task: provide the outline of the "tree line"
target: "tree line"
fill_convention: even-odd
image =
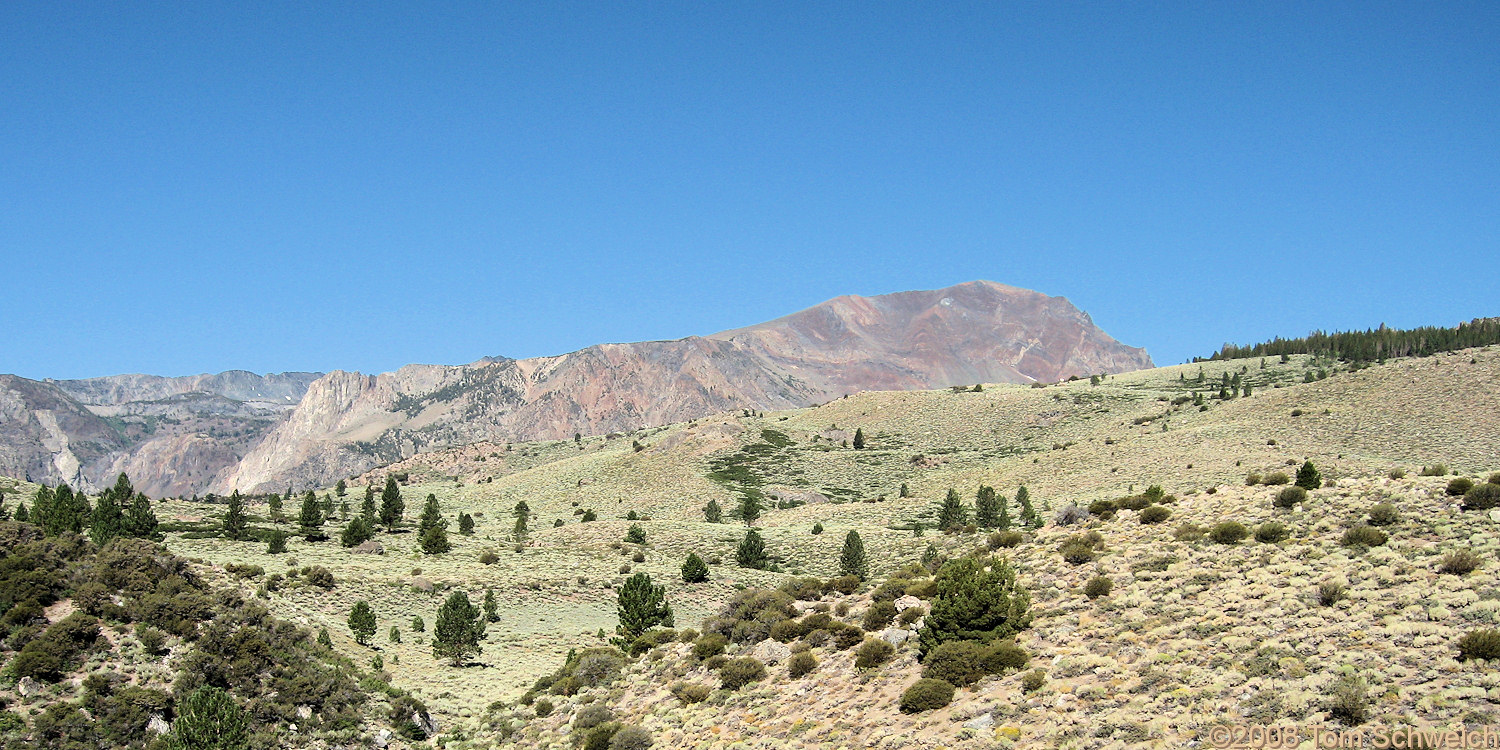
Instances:
[[[1225,343],[1208,361],[1299,354],[1308,354],[1354,362],[1374,362],[1393,357],[1424,357],[1439,353],[1500,343],[1500,317],[1477,318],[1450,328],[1430,326],[1407,329],[1396,329],[1382,325],[1378,328],[1361,331],[1313,332],[1305,337],[1289,339],[1278,337],[1269,341],[1246,346]]]

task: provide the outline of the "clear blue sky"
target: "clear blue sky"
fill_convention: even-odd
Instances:
[[[1109,333],[1169,364],[1236,342],[1331,328],[1451,323],[1500,312],[1500,3],[472,3],[64,3],[8,1],[0,16],[0,372],[64,379],[134,371],[175,375],[228,369],[385,371],[409,362],[464,363],[486,355],[528,356],[566,352],[592,343],[682,337],[760,322],[844,293],[875,294],[985,278],[1071,298]]]

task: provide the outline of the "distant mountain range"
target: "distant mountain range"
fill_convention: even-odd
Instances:
[[[55,381],[0,375],[0,474],[97,489],[125,470],[142,491],[155,496],[320,486],[422,452],[477,442],[558,439],[659,425],[741,408],[764,410],[801,407],[864,390],[928,389],[960,384],[1044,382],[1153,367],[1146,351],[1116,342],[1066,299],[981,280],[934,291],[911,291],[871,297],[843,296],[773,321],[717,334],[666,341],[597,345],[564,355],[518,360],[492,356],[461,366],[411,365],[378,376],[349,372],[258,374],[240,371],[177,378],[137,375]]]

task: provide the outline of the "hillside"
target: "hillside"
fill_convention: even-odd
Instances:
[[[167,544],[218,577],[228,564],[260,566],[266,576],[311,565],[326,566],[340,583],[331,592],[265,587],[271,610],[306,625],[328,627],[337,648],[358,661],[380,654],[395,683],[427,701],[443,726],[464,727],[488,742],[504,717],[542,743],[565,740],[513,702],[535,680],[556,670],[570,650],[604,646],[615,624],[617,587],[639,571],[666,585],[679,627],[697,627],[744,586],[777,586],[790,575],[833,576],[846,532],[859,530],[877,578],[919,561],[930,543],[950,557],[984,543],[985,534],[943,536],[931,531],[942,496],[953,487],[970,506],[981,483],[1011,497],[1022,483],[1048,518],[1066,504],[1125,497],[1156,483],[1176,498],[1169,523],[1145,528],[1130,511],[1084,524],[1105,538],[1099,563],[1075,567],[1060,560],[1057,543],[1079,529],[1048,526],[1009,551],[1040,615],[1020,642],[1055,680],[1020,713],[994,714],[989,704],[1016,705],[1014,675],[963,694],[943,713],[859,719],[856,705],[893,707],[893,692],[916,677],[907,651],[874,679],[875,692],[839,692],[864,679],[841,666],[849,655],[819,652],[829,684],[808,693],[832,700],[816,742],[838,745],[890,719],[917,746],[951,745],[963,728],[948,719],[982,714],[1038,738],[1074,736],[1081,713],[1058,710],[1058,701],[1104,710],[1098,694],[1128,686],[1150,662],[1172,671],[1115,707],[1119,736],[1188,737],[1201,732],[1221,701],[1253,697],[1232,674],[1261,635],[1318,626],[1316,661],[1289,642],[1303,671],[1256,675],[1254,686],[1283,685],[1313,719],[1316,695],[1344,662],[1342,649],[1388,634],[1393,645],[1378,657],[1408,670],[1379,673],[1375,703],[1393,711],[1411,701],[1422,721],[1449,721],[1448,699],[1487,684],[1467,666],[1450,665],[1452,636],[1486,620],[1490,565],[1459,579],[1430,572],[1442,554],[1466,547],[1491,560],[1496,543],[1487,516],[1458,512],[1442,491],[1449,478],[1417,476],[1432,464],[1481,479],[1500,467],[1500,388],[1500,351],[1493,347],[1350,370],[1307,357],[1192,364],[1039,387],[987,384],[979,391],[863,392],[810,409],[731,413],[619,435],[537,443],[492,444],[421,455],[357,480],[346,499],[357,512],[366,480],[379,489],[387,473],[403,475],[408,520],[431,492],[449,520],[450,553],[424,556],[413,533],[379,534],[383,554],[356,554],[332,541],[310,543],[294,537],[285,556],[267,554],[264,542],[228,542],[213,535],[224,506],[168,501],[161,512],[179,525]],[[428,634],[410,631],[413,616],[430,626],[444,595],[460,589],[476,601],[493,588],[501,610],[473,664],[455,669],[433,659]],[[703,522],[709,499],[730,510],[752,488],[773,504],[756,523],[781,572],[745,569],[733,562],[745,526]],[[778,703],[766,697],[786,674],[775,667],[763,691],[719,696],[737,708],[716,733],[769,744]],[[1274,516],[1291,530],[1283,543],[1230,546],[1176,540],[1178,525],[1234,519],[1253,526]],[[1272,510],[1273,487],[1245,487],[1247,474],[1293,473],[1310,458],[1328,483],[1297,511]],[[1387,546],[1355,555],[1338,544],[1346,525],[1380,501],[1394,502],[1401,517]],[[708,746],[705,709],[680,708],[645,722],[672,746]],[[641,676],[592,692],[638,722],[666,685]],[[379,619],[378,652],[354,643],[343,621],[358,600],[369,600]],[[1337,617],[1304,604],[1310,586],[1342,575],[1352,592]],[[690,551],[709,561],[708,583],[682,584],[678,569]],[[1116,592],[1090,603],[1076,591],[1095,571],[1113,579]],[[516,552],[510,510],[523,499],[530,509],[528,538]],[[629,669],[687,670],[689,681],[712,681],[675,655]],[[1237,373],[1253,390],[1249,397],[1217,400],[1221,378]],[[1447,656],[1410,650],[1401,628]],[[450,520],[472,513],[477,532],[464,537]],[[265,505],[251,504],[252,525],[269,530]],[[1259,602],[1224,620],[1223,601]],[[851,622],[860,618],[867,590],[848,600]],[[622,542],[633,523],[645,531],[644,545]],[[1431,591],[1442,591],[1440,605],[1411,606]],[[863,451],[846,445],[857,427],[868,439]],[[1351,655],[1349,663],[1367,670],[1375,663]],[[577,700],[556,699],[562,717]],[[402,630],[401,643],[387,642],[392,626]],[[1209,395],[1200,411],[1193,392]]]

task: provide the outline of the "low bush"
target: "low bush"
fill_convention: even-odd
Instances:
[[[816,601],[822,597],[825,592],[824,582],[814,577],[798,577],[786,579],[777,589],[796,600],[807,601]]]
[[[1100,499],[1093,502],[1087,507],[1090,515],[1099,517],[1104,520],[1109,520],[1115,515],[1118,509],[1117,504],[1113,501],[1105,499]]]
[[[1439,564],[1439,571],[1446,574],[1464,575],[1478,568],[1482,562],[1482,557],[1468,550],[1459,550],[1448,553]]]
[[[1388,541],[1388,537],[1383,531],[1371,526],[1360,524],[1348,529],[1341,538],[1341,544],[1347,547],[1370,548],[1383,545]]]
[[[1034,669],[1027,673],[1022,677],[1021,684],[1023,691],[1028,693],[1035,692],[1041,688],[1045,683],[1046,673],[1043,669]]]
[[[1209,537],[1216,543],[1228,545],[1236,544],[1249,536],[1249,530],[1242,524],[1236,521],[1226,521],[1215,525],[1209,532]]]
[[[762,680],[768,675],[764,664],[756,659],[748,657],[727,660],[719,669],[719,674],[722,686],[727,689],[736,690],[748,684]]]
[[[1470,479],[1465,477],[1458,477],[1449,481],[1445,488],[1445,494],[1454,497],[1461,496],[1468,492],[1474,486],[1474,482]]]
[[[1024,536],[1021,532],[1012,530],[994,532],[987,537],[987,545],[990,549],[1011,548],[1018,546],[1024,540]]]
[[[1500,472],[1496,472],[1490,474],[1487,479],[1487,483],[1496,485],[1500,485]]]
[[[572,725],[575,730],[589,729],[614,719],[614,712],[604,704],[596,702],[584,705],[575,712]]]
[[[818,665],[816,657],[809,651],[803,651],[792,655],[788,662],[788,668],[789,676],[794,679],[798,679],[814,671]]]
[[[551,715],[555,709],[554,704],[548,699],[542,698],[534,701],[533,706],[535,713],[538,718],[544,718]]]
[[[924,659],[923,678],[942,680],[953,685],[964,686],[971,685],[985,677],[1024,667],[1030,656],[1022,649],[1009,641],[999,641],[989,645],[973,641],[962,640],[943,643],[927,653]]]
[[[1262,478],[1262,484],[1270,486],[1286,485],[1290,483],[1290,478],[1285,472],[1273,472],[1266,475]]]
[[[1436,476],[1440,477],[1448,474],[1448,470],[1445,464],[1439,463],[1431,466],[1423,466],[1420,472],[1420,476]]]
[[[1254,535],[1257,541],[1264,543],[1276,543],[1284,540],[1289,537],[1290,533],[1286,526],[1279,522],[1269,521],[1261,524],[1255,529]]]
[[[652,745],[653,741],[649,730],[637,725],[629,725],[622,728],[614,734],[610,741],[609,750],[646,750]]]
[[[1386,526],[1396,524],[1399,520],[1399,514],[1394,505],[1390,503],[1378,503],[1370,508],[1368,512],[1368,524],[1376,526]]]
[[[865,637],[864,631],[860,628],[840,623],[835,623],[836,627],[831,627],[829,631],[832,637],[832,641],[836,650],[843,651],[854,647],[862,643]]]
[[[692,655],[699,660],[705,660],[713,656],[723,654],[727,647],[729,640],[724,636],[717,633],[708,633],[699,637],[692,647]]]
[[[1194,523],[1189,522],[1180,525],[1174,532],[1174,537],[1177,541],[1192,542],[1202,539],[1206,532],[1204,528]]]
[[[1057,511],[1054,515],[1054,523],[1058,526],[1067,526],[1079,523],[1089,518],[1089,511],[1075,504],[1070,503]]]
[[[827,586],[829,590],[848,595],[852,594],[860,587],[860,577],[852,575],[842,575],[829,580]]]
[[[1500,659],[1500,630],[1490,629],[1480,629],[1464,634],[1458,641],[1459,656],[1460,660],[1480,659],[1489,660]]]
[[[621,730],[622,726],[619,722],[610,721],[594,727],[586,732],[579,746],[580,750],[610,750],[613,737]]]
[[[1246,477],[1244,482],[1246,486],[1254,486],[1261,483],[1262,479],[1261,475],[1259,473],[1251,472]]]
[[[905,626],[910,626],[920,619],[926,614],[926,610],[920,606],[913,606],[901,612],[897,619],[899,623]]]
[[[479,561],[485,565],[492,565],[498,562],[499,556],[494,550],[486,549],[480,554]]]
[[[1139,521],[1144,524],[1158,524],[1167,520],[1172,514],[1171,510],[1159,505],[1152,505],[1142,509],[1139,515]]]
[[[1356,726],[1368,720],[1370,700],[1367,683],[1361,677],[1347,676],[1338,679],[1331,685],[1326,701],[1328,714],[1347,726]]]
[[[1273,503],[1277,508],[1289,509],[1294,507],[1298,504],[1306,501],[1308,496],[1307,492],[1304,488],[1293,486],[1283,488],[1277,493],[1274,499]]]
[[[1328,608],[1344,598],[1346,594],[1346,588],[1342,583],[1335,581],[1327,581],[1320,584],[1314,593],[1319,604]]]
[[[879,601],[872,604],[867,610],[862,620],[862,628],[867,631],[877,631],[889,626],[898,614],[894,603],[890,601]]]
[[[944,707],[952,701],[956,689],[953,685],[942,680],[922,678],[905,690],[900,698],[899,707],[903,713],[919,713]]]
[[[707,698],[711,691],[709,687],[695,683],[679,682],[673,684],[669,689],[673,696],[685,704],[693,704],[702,702]]]
[[[895,649],[891,644],[884,640],[876,638],[866,638],[856,652],[855,666],[859,669],[872,669],[889,661],[894,655]]]
[[[1095,576],[1088,581],[1084,588],[1085,595],[1090,599],[1096,599],[1104,596],[1108,596],[1112,590],[1113,586],[1111,579],[1103,576]]]
[[[1467,510],[1488,510],[1500,506],[1500,484],[1485,483],[1476,485],[1466,492],[1463,498],[1462,509]]]

